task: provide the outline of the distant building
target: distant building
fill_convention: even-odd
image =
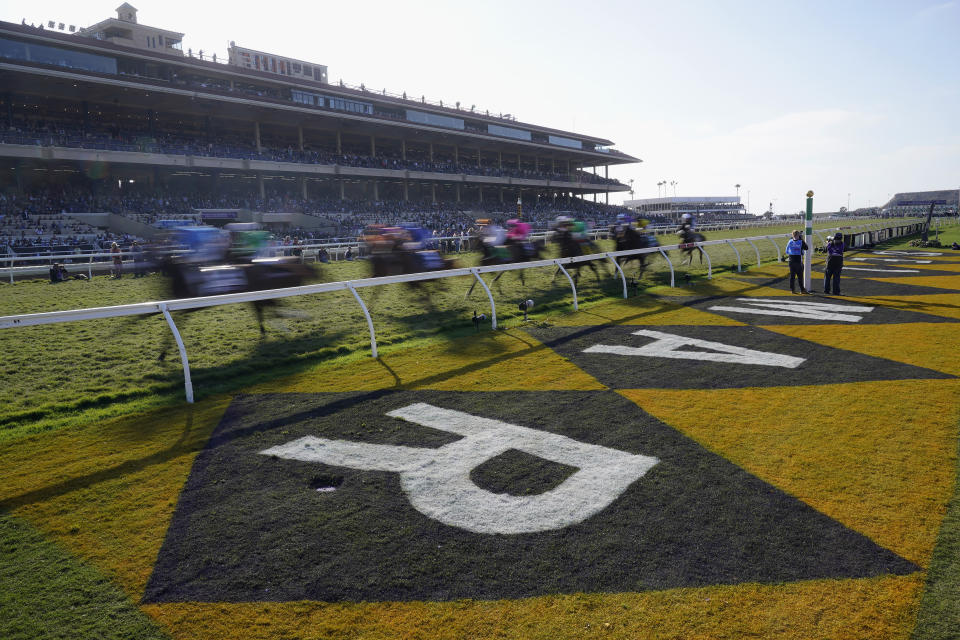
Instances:
[[[960,204],[960,189],[898,193],[888,202],[879,209],[882,215],[898,217],[905,216],[926,215],[933,203],[935,216],[956,215]]]
[[[744,217],[747,213],[738,196],[728,196],[724,197],[668,197],[630,200],[626,200],[622,205],[635,211],[643,217],[651,217],[658,216],[678,220],[683,214],[688,213],[699,217],[704,216],[714,219]]]
[[[185,34],[137,23],[137,9],[128,3],[124,3],[116,9],[118,18],[110,18],[80,30],[80,35],[128,47],[162,52],[182,56],[182,41]]]
[[[234,66],[302,79],[314,80],[323,83],[327,83],[327,66],[281,56],[236,46],[232,40],[228,51],[229,57],[228,63]]]

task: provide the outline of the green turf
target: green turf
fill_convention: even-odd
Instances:
[[[0,636],[5,640],[62,639],[146,639],[167,637],[111,581],[50,542],[23,520],[0,513],[0,586]]]
[[[958,466],[958,474],[954,493],[941,527],[928,575],[917,623],[912,637],[916,640],[944,640],[957,638],[960,633],[960,466]]]

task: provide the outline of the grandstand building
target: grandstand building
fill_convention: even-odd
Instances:
[[[682,215],[688,213],[697,217],[715,220],[740,219],[748,215],[738,195],[724,197],[663,197],[645,199],[627,200],[623,203],[625,207],[632,209],[641,217],[647,218],[660,217],[675,221],[679,220]]]
[[[0,194],[27,196],[40,190],[71,194],[71,212],[88,200],[102,208],[105,195],[116,199],[109,213],[126,215],[124,194],[138,195],[136,214],[146,220],[169,217],[170,211],[190,213],[198,201],[228,217],[231,211],[271,211],[275,217],[289,212],[288,222],[309,227],[311,214],[355,215],[390,202],[394,210],[516,211],[518,198],[526,208],[547,202],[607,204],[610,193],[629,191],[628,186],[608,177],[609,166],[641,161],[611,148],[611,140],[539,126],[456,103],[433,103],[422,97],[328,83],[326,66],[232,46],[228,61],[181,50],[182,33],[140,25],[134,8],[125,2],[114,17],[75,33],[0,21]]]
[[[945,216],[958,215],[958,205],[960,205],[960,189],[948,190],[898,193],[888,202],[880,208],[881,215],[893,217],[926,215],[929,211],[930,205],[934,205],[934,216]]]

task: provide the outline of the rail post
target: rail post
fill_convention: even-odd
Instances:
[[[702,255],[706,256],[708,263],[708,270],[707,279],[712,279],[712,262],[710,257],[707,251],[703,248],[702,244],[698,242],[699,243],[695,243],[702,253]],[[691,259],[691,268],[692,266],[692,257]]]
[[[780,262],[782,261],[782,253],[772,236],[765,236],[773,245],[775,249],[777,256],[777,261]]]
[[[670,269],[670,285],[672,288],[675,287],[675,274],[673,265],[666,252],[664,249],[660,248],[659,251],[660,253],[666,261]]]
[[[730,239],[725,240],[734,251],[737,257],[738,265],[737,269],[738,273],[742,271],[742,263],[741,256],[739,252]]]
[[[471,271],[486,292],[491,306],[491,311],[492,329],[497,329],[497,321],[495,303],[491,292],[488,286],[482,278],[477,268],[471,268]]]
[[[757,260],[757,266],[760,267],[761,265],[761,258],[759,250],[757,246],[748,238],[745,239],[755,251]]]
[[[377,346],[375,336],[375,331],[369,311],[351,282],[346,282],[345,285],[350,291],[360,306],[365,316],[368,326],[370,336],[371,348],[371,354],[374,359],[378,358]]]
[[[572,291],[573,297],[573,301],[574,309],[578,311],[578,304],[576,287],[574,282],[572,278],[567,271],[560,262],[559,260],[555,260],[554,262],[567,278],[570,284]]]
[[[623,271],[616,259],[608,254],[605,254],[608,259],[612,262],[617,271],[620,275],[622,281],[623,287],[623,297],[626,299],[628,296],[627,286],[627,282]]]
[[[160,304],[159,308],[173,334],[181,359],[184,375],[186,400],[189,404],[194,402],[194,392],[191,379],[189,364],[185,347],[181,336],[170,314],[166,304]]]

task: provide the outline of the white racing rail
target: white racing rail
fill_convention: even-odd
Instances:
[[[187,403],[193,403],[194,394],[186,348],[170,312],[337,291],[350,291],[364,313],[369,331],[372,358],[378,357],[375,330],[371,314],[356,290],[361,288],[465,276],[473,276],[481,285],[489,299],[492,328],[497,329],[496,305],[492,293],[480,274],[536,268],[555,267],[565,275],[571,287],[574,311],[578,309],[576,284],[564,266],[596,260],[610,260],[622,283],[623,298],[628,298],[627,279],[616,258],[646,254],[659,254],[665,259],[670,270],[670,285],[675,287],[675,270],[667,252],[680,249],[699,249],[707,259],[708,278],[712,278],[712,263],[707,248],[713,246],[731,246],[737,257],[737,271],[743,268],[741,253],[734,247],[735,242],[747,243],[755,250],[758,267],[761,263],[760,251],[754,241],[768,241],[775,247],[778,261],[782,259],[782,251],[777,239],[784,240],[784,235],[768,235],[733,239],[725,239],[594,254],[576,257],[549,259],[530,262],[456,269],[316,284],[287,288],[94,308],[5,316],[0,317],[0,329],[150,314],[163,314],[176,342],[183,369]],[[879,228],[875,225],[840,229],[850,240],[848,246],[852,248],[918,232],[923,225],[913,224]],[[822,229],[814,232],[823,241],[823,234],[834,229]]]

